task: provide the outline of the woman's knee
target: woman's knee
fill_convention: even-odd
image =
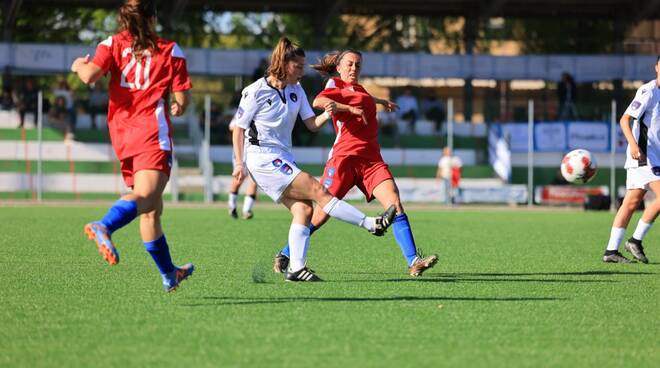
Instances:
[[[153,209],[152,211],[146,212],[141,215],[142,219],[148,221],[156,221],[160,218],[161,214],[161,210],[159,209]]]
[[[640,204],[642,199],[641,197],[636,197],[636,196],[629,199],[626,204],[626,207],[628,211],[633,212],[638,208]]]
[[[300,220],[304,219],[307,224],[311,220],[313,213],[313,206],[311,202],[305,201],[299,201],[294,204],[290,209],[294,219],[298,219]]]

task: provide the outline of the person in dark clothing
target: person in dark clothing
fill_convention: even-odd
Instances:
[[[559,120],[568,120],[572,119],[574,120],[578,119],[576,107],[577,88],[572,76],[568,72],[563,72],[557,88],[559,101]]]
[[[33,79],[29,78],[25,81],[23,88],[19,91],[17,101],[17,107],[19,114],[20,121],[19,126],[21,129],[24,125],[26,112],[27,114],[29,112],[34,114],[36,119],[38,99],[38,92]]]

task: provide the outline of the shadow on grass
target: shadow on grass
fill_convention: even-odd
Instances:
[[[573,278],[576,276],[622,276],[657,275],[653,272],[599,271],[584,271],[582,272],[549,272],[525,273],[428,273],[421,277],[415,278],[408,277],[404,278],[392,278],[381,280],[367,279],[337,280],[329,282],[439,282],[444,283],[467,282],[522,282],[555,283],[615,283],[620,281],[613,279],[587,279]],[[353,275],[373,275],[388,276],[395,275],[400,276],[400,273],[395,274],[391,273],[353,273]],[[545,276],[555,276],[552,278],[542,278]],[[567,278],[558,278],[558,276],[567,276]],[[536,276],[540,278],[530,278]]]
[[[565,298],[545,297],[429,297],[407,296],[383,297],[309,297],[305,296],[295,297],[225,297],[208,296],[199,298],[207,303],[188,303],[180,304],[180,306],[193,307],[231,305],[246,305],[269,304],[312,302],[344,302],[359,303],[382,302],[425,302],[430,301],[437,302],[446,301],[489,302],[539,302],[569,300]]]
[[[497,277],[501,276],[505,277],[514,276],[512,277],[521,276],[600,276],[623,275],[654,275],[657,273],[651,272],[640,272],[634,271],[630,272],[622,271],[585,271],[581,272],[550,272],[528,273],[459,273],[439,274],[438,277],[478,277],[482,276],[491,277]]]
[[[568,283],[566,284],[575,283],[615,283],[620,282],[615,280],[585,280],[563,279],[545,279],[505,278],[489,278],[457,277],[442,275],[429,275],[422,278],[402,278],[383,280],[387,282],[438,282],[443,283],[466,282],[520,282],[543,283]],[[358,280],[361,281],[370,281],[368,280]],[[349,280],[352,281],[359,281],[357,280]]]

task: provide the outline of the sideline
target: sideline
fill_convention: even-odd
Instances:
[[[504,205],[458,205],[450,206],[442,204],[404,203],[405,211],[439,212],[451,212],[455,211],[466,212],[582,212],[586,212],[582,207],[572,206],[535,206],[530,208],[525,205],[514,206]],[[74,208],[101,207],[109,207],[116,201],[100,200],[82,200],[78,201],[64,200],[45,200],[40,203],[29,200],[0,200],[0,208],[41,207],[65,207]],[[225,201],[220,201],[209,204],[198,202],[185,202],[173,203],[165,201],[166,208],[214,209],[227,209]],[[376,203],[365,203],[361,201],[348,201],[353,205],[363,210],[376,212],[383,209]],[[266,210],[285,209],[281,204],[276,204],[268,200],[269,201],[258,201],[255,205],[255,210],[266,209]]]

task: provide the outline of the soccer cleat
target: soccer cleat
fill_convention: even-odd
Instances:
[[[111,265],[116,265],[119,261],[119,255],[111,240],[110,235],[105,226],[99,222],[93,222],[85,225],[84,230],[85,233],[90,240],[94,240],[97,246],[98,250],[106,261]]]
[[[632,262],[620,253],[621,252],[615,251],[605,251],[605,253],[603,256],[603,262],[610,263],[630,263]]]
[[[233,219],[237,219],[238,217],[237,211],[235,207],[234,209],[229,210],[229,214]]]
[[[418,251],[418,256],[414,259],[413,263],[409,268],[409,275],[415,277],[420,276],[427,270],[431,268],[436,264],[438,260],[438,256],[434,254],[425,257]]]
[[[244,220],[249,220],[253,218],[253,212],[251,211],[247,211],[249,212],[243,212],[242,216]]]
[[[632,237],[626,241],[625,245],[625,249],[634,256],[634,258],[645,264],[648,263],[648,258],[645,256],[642,244],[642,241],[636,239]]]
[[[173,271],[163,276],[164,289],[167,293],[172,292],[176,290],[181,282],[191,276],[194,270],[194,265],[190,263],[185,265],[180,268],[177,268]]]
[[[288,268],[289,262],[289,257],[288,257],[281,252],[278,252],[278,253],[275,257],[274,261],[273,270],[276,273],[285,273]]]
[[[371,233],[376,236],[383,236],[387,230],[391,225],[396,214],[396,205],[391,205],[383,214],[379,215],[376,219],[376,227]]]
[[[312,270],[304,266],[303,268],[295,272],[291,272],[287,271],[285,275],[285,281],[298,282],[315,282],[322,281]]]

